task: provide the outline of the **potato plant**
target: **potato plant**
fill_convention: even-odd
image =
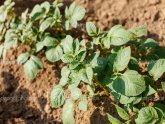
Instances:
[[[82,111],[88,111],[88,98],[97,96],[96,91],[97,87],[102,88],[102,91],[98,91],[100,96],[101,94],[114,97],[113,102],[114,107],[120,117],[120,120],[107,113],[108,120],[113,124],[133,123],[140,124],[165,124],[165,105],[158,102],[148,100],[148,98],[153,97],[161,91],[165,91],[165,82],[162,81],[165,70],[165,57],[161,54],[164,49],[154,40],[150,38],[147,38],[147,30],[146,26],[142,26],[132,29],[127,30],[121,25],[113,26],[110,30],[102,32],[93,22],[86,22],[86,29],[89,39],[79,39],[72,36],[73,31],[72,29],[77,27],[80,20],[82,20],[85,15],[85,9],[81,6],[72,3],[69,7],[66,7],[64,12],[62,11],[63,5],[60,1],[56,0],[51,4],[46,1],[39,5],[35,5],[32,11],[26,10],[19,16],[14,11],[14,3],[10,0],[6,0],[4,4],[0,8],[0,37],[1,41],[0,50],[0,57],[5,61],[7,50],[12,47],[15,47],[21,44],[25,44],[30,46],[31,50],[20,55],[17,60],[18,64],[23,65],[25,73],[29,79],[33,80],[39,71],[44,68],[43,61],[37,56],[41,53],[45,53],[47,60],[53,64],[59,61],[64,63],[61,72],[61,78],[58,84],[52,89],[50,98],[52,107],[54,108],[63,107],[62,119],[64,124],[75,124],[75,106]],[[89,94],[84,94],[80,88],[80,84],[84,84]],[[159,82],[163,88],[157,87]],[[145,68],[140,67],[145,63]],[[65,92],[67,88],[69,92],[71,93]],[[150,104],[151,101],[154,104]]]

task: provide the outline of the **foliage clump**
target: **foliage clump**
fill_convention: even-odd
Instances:
[[[82,20],[85,15],[85,9],[81,6],[77,5],[73,3],[65,9],[64,14],[60,11],[63,4],[57,0],[51,4],[46,1],[39,5],[37,4],[30,13],[28,9],[23,12],[20,18],[14,11],[14,3],[10,0],[6,0],[4,4],[0,8],[0,40],[4,41],[0,46],[0,56],[5,61],[7,49],[18,46],[20,43],[23,44],[29,45],[31,49],[27,52],[20,55],[17,60],[18,64],[23,65],[26,75],[32,80],[36,77],[39,70],[43,69],[44,67],[42,60],[38,56],[39,53],[45,53],[47,60],[53,64],[58,61],[65,63],[61,71],[61,78],[58,84],[53,88],[50,96],[52,107],[57,108],[63,106],[63,110],[62,119],[64,124],[72,124],[76,123],[74,117],[75,112],[74,111],[76,105],[81,111],[88,111],[88,97],[95,97],[96,93],[95,89],[100,86],[106,95],[114,97],[114,106],[122,120],[119,120],[107,113],[108,120],[113,124],[131,123],[135,122],[138,124],[150,124],[165,123],[165,105],[156,103],[152,106],[147,103],[149,103],[148,98],[159,92],[159,90],[165,90],[165,83],[162,81],[162,89],[158,89],[156,84],[163,75],[165,71],[165,58],[161,53],[160,49],[163,49],[156,41],[150,38],[147,38],[147,30],[146,26],[142,26],[132,29],[127,30],[121,25],[113,26],[110,30],[102,32],[93,22],[86,22],[86,30],[90,40],[73,38],[72,35],[72,29],[77,27],[80,20]],[[89,94],[84,94],[79,87],[80,83],[84,83]],[[68,89],[71,93],[69,100],[65,91],[65,90]],[[140,66],[145,61],[147,67],[146,70]]]

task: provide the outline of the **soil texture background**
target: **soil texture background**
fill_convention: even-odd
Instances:
[[[23,67],[17,64],[16,60],[19,55],[29,49],[27,46],[21,45],[15,49],[12,49],[8,51],[6,62],[4,63],[0,60],[0,124],[62,124],[61,119],[61,115],[62,109],[52,109],[50,105],[50,101],[49,97],[52,89],[58,82],[60,77],[60,73],[61,67],[60,63],[52,64],[47,61],[44,56],[42,59],[44,63],[45,69],[40,72],[35,80],[31,81],[27,79],[23,71]],[[144,25],[148,26],[149,33],[149,37],[153,38],[160,43],[160,45],[165,46],[165,0],[73,0],[78,4],[83,5],[86,9],[86,15],[84,19],[84,22],[89,21],[89,20],[95,22],[96,25],[101,28],[102,31],[110,29],[114,25],[118,24],[122,24],[126,28],[133,28],[137,26]],[[89,111],[84,112],[77,110],[75,116],[76,120],[76,124],[109,124],[106,114],[107,112],[115,116],[115,111],[111,104],[110,98],[105,96],[99,97],[99,96],[94,99],[89,99]],[[19,13],[23,11],[27,8],[32,8],[35,4],[43,2],[45,0],[14,0],[16,3],[16,11]],[[85,25],[82,21],[78,27],[80,31],[84,29]],[[69,0],[64,0],[64,6],[68,5],[73,1]],[[0,4],[1,6],[4,0],[0,0]],[[82,32],[78,32],[80,36]]]

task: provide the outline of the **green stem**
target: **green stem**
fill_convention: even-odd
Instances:
[[[108,97],[109,95],[109,90],[104,86],[106,85],[104,85],[99,81],[98,80],[96,76],[94,76],[94,82],[98,84],[105,92]]]

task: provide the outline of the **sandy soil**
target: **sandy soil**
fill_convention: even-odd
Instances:
[[[21,53],[30,49],[26,46],[19,46],[18,48],[10,50],[8,53],[6,63],[2,63],[0,60],[0,124],[61,124],[61,109],[51,109],[50,104],[49,95],[53,86],[58,82],[60,75],[60,62],[53,65],[48,62],[44,57],[43,60],[45,69],[38,74],[36,80],[32,81],[28,80],[24,74],[22,66],[16,64],[16,60],[17,56]],[[128,28],[132,28],[139,25],[147,25],[149,32],[149,36],[160,42],[161,45],[165,45],[165,0],[74,0],[79,4],[83,5],[87,10],[85,20],[91,20],[95,22],[102,30],[106,30],[110,28],[116,24],[121,24]],[[83,112],[76,110],[76,124],[107,124],[109,123],[106,116],[106,112],[113,114],[116,112],[112,107],[110,99],[107,97],[99,97],[99,96],[94,99],[89,99],[89,112]],[[15,0],[17,9],[16,10],[18,13],[23,10],[27,7],[31,8],[37,3],[45,0]],[[79,27],[81,29],[86,25],[82,22]],[[71,0],[64,0],[64,3],[69,4]],[[2,4],[3,0],[1,0],[0,4]]]

